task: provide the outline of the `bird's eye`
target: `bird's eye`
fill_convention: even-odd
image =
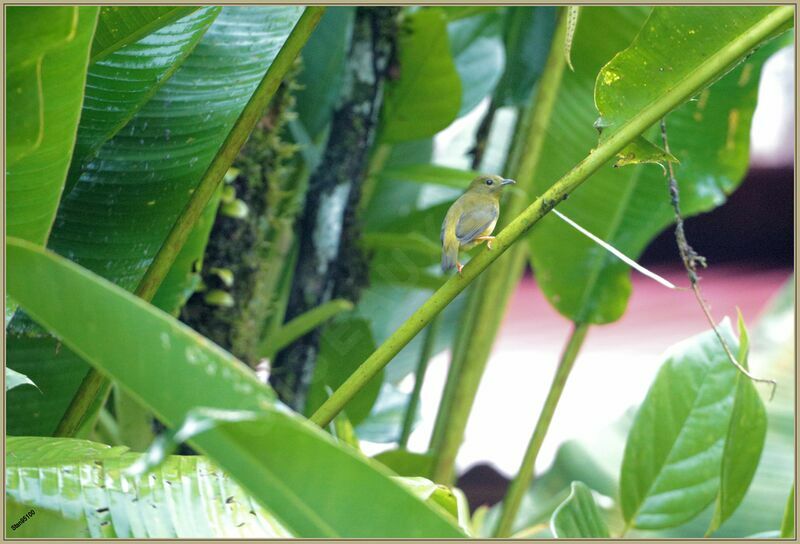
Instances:
[[[487,179],[486,181],[486,185],[490,186],[493,185],[493,180],[491,179]]]

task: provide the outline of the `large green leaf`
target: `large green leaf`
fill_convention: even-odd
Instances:
[[[117,286],[67,260],[20,240],[10,239],[7,250],[10,258],[8,289],[28,314],[63,340],[65,344],[109,376],[169,426],[176,427],[197,407],[252,412],[252,419],[224,422],[192,439],[192,444],[211,458],[296,535],[310,537],[369,537],[460,536],[458,529],[443,516],[429,508],[350,447],[344,447],[314,425],[276,404],[274,392],[260,382],[251,370],[228,353],[164,313]]]
[[[704,6],[697,9],[688,9],[681,7],[655,7],[642,30],[628,47],[617,55],[598,73],[594,97],[601,119],[598,124],[603,128],[603,137],[613,133],[643,108],[659,98],[665,90],[673,86],[705,62],[716,52],[722,50],[775,10],[775,7],[734,6]]]
[[[105,538],[276,538],[292,536],[275,518],[214,464],[201,456],[173,456],[148,475],[135,475],[126,471],[141,456],[122,447],[112,447],[84,440],[34,437],[10,437],[7,442],[6,489],[8,517],[15,520],[32,508],[36,514],[14,533],[14,537]]]
[[[402,477],[396,479],[412,491],[419,498],[436,507],[440,508],[458,522],[460,527],[470,536],[469,531],[469,509],[466,498],[462,491],[456,488],[451,488],[434,482],[423,477]]]
[[[795,416],[794,376],[795,370],[794,279],[790,278],[785,287],[777,294],[752,331],[750,361],[754,372],[776,379],[779,385],[774,399],[766,405],[768,413],[768,428],[766,440],[756,474],[741,504],[730,517],[715,533],[714,537],[742,537],[758,532],[773,530],[780,526],[786,497],[786,488],[795,467]],[[678,528],[653,532],[631,532],[632,536],[659,537],[697,537],[702,535],[712,518],[713,507],[709,507],[702,516],[689,523]]]
[[[11,437],[7,444],[6,478],[9,519],[17,519],[32,508],[36,512],[24,529],[14,533],[16,537],[106,538],[285,538],[294,536],[281,523],[212,462],[201,456],[169,456],[146,475],[132,469],[142,456],[123,447],[114,447],[83,440],[56,438]],[[464,514],[459,503],[464,495],[421,478],[394,478],[398,482],[434,508],[439,508],[461,523]]]
[[[505,62],[505,51],[502,40],[503,14],[494,10],[481,12],[473,16],[452,21],[447,26],[452,55],[461,81],[462,97],[458,116],[464,115],[476,107],[483,99],[491,94],[503,73]]]
[[[555,26],[557,8],[550,6],[509,6],[505,20],[504,37],[506,56],[505,70],[495,92],[497,106],[521,106],[527,103],[534,85],[544,68]]]
[[[399,77],[387,83],[382,111],[381,140],[386,143],[393,143],[424,138],[435,134],[449,125],[456,117],[460,109],[462,88],[460,79],[450,51],[445,15],[441,9],[431,8],[406,14],[398,39]]]
[[[368,322],[363,319],[341,319],[324,328],[320,345],[320,351],[314,369],[314,373],[309,390],[306,413],[311,414],[316,411],[329,396],[329,391],[336,390],[376,348]],[[378,396],[383,378],[383,372],[379,372],[353,399],[346,408],[347,417],[353,425],[357,425],[367,417]]]
[[[767,45],[692,101],[676,109],[667,119],[671,151],[680,161],[675,170],[680,189],[682,212],[687,216],[711,209],[721,204],[741,181],[748,164],[749,128],[756,101],[760,69],[774,47]],[[572,50],[572,56],[576,71],[565,74],[543,146],[539,175],[535,181],[535,191],[540,194],[597,144],[597,135],[592,125],[597,115],[592,104],[596,73],[619,51],[625,48],[638,33],[648,13],[648,9],[627,6],[623,8],[588,7],[582,10]],[[538,283],[549,301],[562,314],[575,321],[606,323],[618,319],[625,310],[631,289],[628,266],[555,217],[545,217],[533,230],[530,238],[531,256]],[[593,175],[591,180],[559,205],[558,210],[635,259],[654,236],[674,219],[662,168],[656,165],[640,165],[614,169],[610,164]],[[673,17],[703,20],[703,33],[709,31],[706,11],[664,6],[655,10],[674,11]],[[662,92],[671,87],[660,70],[662,62],[648,62],[648,67],[662,83],[651,86],[645,76],[637,73],[637,79],[646,89],[655,88]],[[673,53],[682,51],[684,40],[693,40],[693,34],[663,32],[658,35],[671,43]],[[728,11],[714,12],[717,26],[751,8],[729,7]],[[691,54],[695,67],[707,57]],[[685,72],[665,69],[672,79]],[[607,29],[599,39],[596,28]],[[730,40],[736,35],[720,30]],[[683,71],[689,67],[682,62]]]
[[[136,286],[230,129],[292,29],[303,9],[292,7],[226,7],[180,68],[137,113],[124,129],[101,147],[97,157],[89,163],[75,187],[61,202],[49,247],[131,291]],[[158,294],[159,300],[169,312],[192,285],[192,265],[203,252],[194,242],[203,240],[203,229],[198,229],[189,247],[182,252],[173,272],[181,281],[167,283]],[[42,407],[30,411],[43,415],[44,419],[60,418],[58,414],[45,415],[49,410]],[[9,350],[10,365],[16,369],[17,354]],[[20,329],[22,320],[16,317],[10,327]],[[39,362],[51,369],[47,358]],[[70,397],[74,390],[59,393]],[[46,353],[46,344],[39,353]]]
[[[37,385],[39,390],[31,388],[18,388],[8,392],[6,399],[7,431],[8,435],[51,436],[69,403],[75,391],[88,370],[88,365],[78,356],[56,339],[51,337],[43,338],[26,333],[12,331],[7,337],[7,364],[15,370],[30,377]]]
[[[176,317],[189,298],[200,287],[201,281],[200,273],[203,263],[203,259],[211,230],[214,225],[217,215],[222,187],[220,187],[206,207],[163,281],[153,298],[152,304]]]
[[[730,517],[742,501],[758,467],[767,434],[767,421],[766,410],[762,401],[752,382],[744,374],[738,373],[735,399],[722,458],[720,484],[713,517],[707,533],[712,534]],[[739,320],[739,335],[740,347],[737,359],[746,369],[749,352],[749,339],[741,314]]]
[[[757,472],[740,506],[716,533],[715,537],[736,538],[773,530],[781,525],[787,493],[787,482],[791,480],[795,465],[794,374],[795,370],[794,341],[794,279],[791,278],[752,331],[751,356],[754,372],[777,379],[779,386],[774,399],[766,405],[769,423],[766,442]],[[569,494],[571,481],[579,480],[606,496],[617,496],[619,472],[626,440],[634,415],[633,407],[619,420],[610,425],[564,443],[559,447],[551,469],[537,477],[525,496],[514,526],[517,534],[547,521],[558,504]],[[699,538],[704,534],[712,518],[715,505],[710,505],[700,516],[680,526],[655,531],[632,529],[625,534],[632,538]],[[620,534],[624,528],[621,523],[622,516],[616,503],[612,510],[603,511],[612,534]],[[481,536],[490,536],[500,510],[495,505],[490,511],[481,529]],[[552,536],[538,532],[536,536]]]
[[[396,449],[383,452],[375,456],[374,459],[380,462],[394,472],[401,476],[412,477],[421,476],[430,474],[433,464],[433,458],[431,454],[413,452],[403,449]]]
[[[641,528],[654,529],[679,525],[701,513],[716,497],[720,484],[720,469],[736,393],[738,372],[728,359],[712,330],[673,346],[638,412],[628,437],[621,470],[620,498],[623,515],[628,524]],[[719,328],[728,345],[735,351],[739,345],[726,319]]]
[[[450,187],[463,191],[479,173],[474,171],[468,171],[432,164],[414,164],[395,167],[386,167],[378,175],[382,181],[394,183],[410,182],[424,184],[432,184]]]
[[[6,61],[7,139],[6,171],[7,179],[7,234],[43,244],[47,241],[64,185],[81,109],[90,43],[96,22],[98,7],[73,7],[15,6],[7,9],[8,48]]]
[[[51,436],[90,366],[55,338],[45,336],[26,320],[18,319],[8,335],[6,350],[8,364],[13,368],[31,376],[40,384],[41,391],[23,389],[10,392],[7,398],[7,432],[13,435]],[[199,272],[209,233],[215,217],[218,200],[216,196],[204,212],[153,299],[152,304],[174,315],[198,286],[200,281]]]
[[[356,314],[367,319],[370,323],[375,341],[379,345],[430,296],[430,291],[395,285],[376,285],[365,292],[356,309]],[[466,296],[459,296],[442,312],[433,350],[434,354],[441,352],[451,345],[460,316],[464,312]],[[397,384],[415,369],[424,338],[418,337],[405,346],[385,369],[387,382]],[[393,312],[387,312],[385,308],[392,308]]]
[[[581,482],[572,482],[570,495],[554,511],[551,520],[551,530],[556,538],[609,538],[609,532],[605,521],[594,499],[591,489]]]
[[[423,186],[405,183],[396,183],[381,177],[381,171],[415,165],[423,167],[432,161],[433,153],[433,138],[426,139],[404,142],[390,146],[389,155],[377,176],[376,186],[367,208],[364,212],[363,222],[365,231],[381,230],[381,226],[395,218],[406,214],[418,207],[418,202]]]
[[[192,8],[189,15],[146,36],[122,49],[91,65],[87,74],[86,91],[66,192],[74,186],[83,168],[100,146],[117,133],[157,91],[164,82],[175,72],[190,53],[219,13],[219,7],[205,7],[198,10]],[[135,15],[142,11],[163,11],[164,8],[138,7],[134,8],[104,7],[101,13],[99,27],[103,27],[109,16],[121,17],[125,14]]]
[[[329,121],[340,92],[348,49],[350,44],[356,8],[351,6],[328,6],[317,27],[302,51],[303,69],[298,78],[301,88],[296,92],[298,116],[311,139],[316,140]]]
[[[302,13],[302,7],[225,7],[194,50],[175,73],[116,136],[103,145],[95,158],[87,165],[73,190],[62,200],[50,245],[52,249],[128,289],[135,287],[239,115]]]
[[[137,41],[182,17],[189,15],[199,7],[192,6],[103,6],[101,10],[91,50],[91,62],[96,62],[108,56],[117,50]]]
[[[378,398],[369,415],[356,429],[356,433],[359,439],[380,443],[395,443],[399,439],[410,395],[402,392],[398,388],[387,380],[382,385]],[[405,475],[399,472],[400,475]]]

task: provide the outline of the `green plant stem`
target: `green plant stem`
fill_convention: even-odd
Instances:
[[[795,534],[795,525],[794,521],[795,511],[795,490],[794,492],[795,485],[793,481],[786,504],[781,525],[780,534],[780,538],[794,538]]]
[[[441,448],[445,435],[449,427],[449,420],[465,358],[464,353],[472,333],[475,329],[475,317],[478,313],[486,278],[480,278],[474,285],[470,286],[466,294],[468,299],[460,320],[446,380],[429,445],[429,451],[436,457]],[[516,171],[520,153],[518,149],[521,131],[527,133],[529,115],[519,121],[513,140],[506,170],[512,172]],[[504,256],[502,260],[514,262],[511,266],[502,266],[504,270],[515,270],[515,265],[519,263],[520,275],[525,264],[526,247],[517,245],[511,250],[510,255]],[[527,191],[521,190],[511,194],[503,208],[519,214],[527,203]],[[496,278],[508,284],[501,273]],[[502,299],[499,304],[505,307],[506,302]],[[520,252],[521,259],[517,258],[516,252]],[[510,298],[510,290],[506,289],[508,294]],[[516,280],[510,283],[516,284]]]
[[[290,190],[292,203],[289,205],[298,207],[289,215],[283,215],[273,228],[277,232],[272,236],[273,244],[268,251],[267,261],[264,268],[267,273],[262,285],[272,296],[271,309],[264,323],[261,337],[264,339],[258,349],[263,353],[270,352],[267,356],[271,361],[278,350],[269,350],[264,344],[266,339],[273,338],[281,328],[284,323],[291,287],[291,281],[295,268],[298,254],[299,244],[295,229],[297,219],[302,213],[309,184],[310,172],[307,160],[301,160],[297,165],[293,174],[294,178],[294,188]]]
[[[91,439],[92,434],[99,420],[99,414],[101,410],[106,404],[111,394],[112,386],[111,381],[106,381],[104,385],[94,399],[94,402],[90,404],[86,412],[87,415],[83,418],[79,425],[75,430],[73,434],[74,438],[87,439]]]
[[[415,374],[415,383],[406,410],[399,440],[399,448],[406,448],[412,429],[421,394],[421,391],[428,365],[433,351],[440,319],[437,317],[432,320],[428,327],[420,353],[420,355]]]
[[[259,348],[260,354],[264,357],[270,358],[281,349],[340,313],[352,310],[354,306],[352,302],[344,299],[334,299],[296,317],[277,330],[273,335],[264,339]]]
[[[435,422],[428,448],[429,452],[437,452],[441,446],[447,427],[447,420],[455,395],[456,387],[461,370],[462,354],[465,347],[467,338],[465,334],[466,329],[471,330],[477,313],[477,307],[479,300],[479,292],[480,286],[484,279],[480,278],[470,287],[465,295],[468,298],[459,323],[459,327],[455,338],[450,363]]]
[[[456,456],[460,448],[476,394],[509,301],[525,269],[527,258],[527,245],[518,243],[502,260],[501,264],[494,267],[491,281],[481,280],[476,287],[475,305],[470,311],[481,317],[480,321],[464,317],[459,332],[464,347],[454,351],[453,364],[455,374],[448,376],[448,384],[451,394],[443,398],[433,435],[438,439],[432,442],[431,453],[434,459],[432,477],[434,481],[447,485],[452,483]],[[521,213],[529,201],[537,171],[543,143],[555,103],[565,67],[563,52],[558,45],[563,42],[566,31],[566,18],[562,14],[552,40],[550,51],[537,91],[521,116],[506,170],[508,176],[517,180],[516,188],[501,210],[506,217],[513,217]]]
[[[110,390],[110,381],[99,372],[92,367],[86,374],[66,411],[54,432],[54,436],[61,437],[71,437],[76,434],[86,416],[97,403],[97,399],[105,398]]]
[[[293,237],[292,243],[285,261],[282,266],[275,291],[276,295],[273,311],[264,327],[263,337],[268,338],[275,335],[280,329],[284,322],[291,288],[291,282],[298,257],[299,249],[299,242],[297,238]]]
[[[461,354],[466,343],[467,336],[465,332],[472,330],[475,313],[477,306],[481,281],[480,278],[475,285],[471,286],[466,294],[467,302],[465,309],[460,317],[448,371],[428,449],[430,451],[437,451],[442,442],[447,423],[445,418],[451,408],[455,391],[455,387],[459,377],[463,358]],[[471,165],[472,170],[476,171],[480,170],[498,107],[496,98],[492,97],[489,107],[475,133],[475,144],[470,152],[472,156]],[[437,256],[441,249],[437,247]]]
[[[379,143],[373,151],[368,165],[367,174],[361,190],[361,197],[359,203],[359,209],[362,214],[367,209],[378,183],[378,177],[390,155],[393,147],[389,144]]]
[[[461,275],[454,275],[441,287],[384,342],[334,393],[310,418],[319,426],[327,425],[333,418],[366,384],[378,372],[441,311],[491,264],[501,256],[539,220],[635,138],[657,122],[661,117],[687,100],[783,25],[793,19],[794,6],[782,6],[775,10],[735,40],[711,56],[691,74],[666,91],[663,96],[644,107],[637,115],[621,126],[601,144],[532,203],[495,237],[492,250],[481,250],[464,268]]]
[[[504,258],[503,269],[510,271],[508,276],[502,277],[487,276],[487,281],[481,283],[477,293],[476,319],[462,349],[462,356],[455,360],[456,370],[449,406],[444,406],[439,419],[441,436],[430,453],[434,456],[432,478],[438,484],[449,485],[453,483],[455,461],[460,448],[477,391],[490,355],[494,340],[500,327],[506,306],[524,271],[527,253],[524,247],[519,250],[515,248]]]
[[[510,536],[515,518],[520,506],[522,499],[532,480],[536,460],[553,417],[554,413],[589,327],[585,324],[575,323],[561,358],[534,430],[526,450],[519,470],[509,487],[502,504],[502,512],[493,536],[498,538],[502,538]]]
[[[121,438],[118,426],[116,421],[112,415],[104,408],[100,410],[98,415],[97,430],[98,437],[105,443],[112,446],[119,446],[124,444]]]
[[[261,118],[275,92],[322,15],[325,7],[307,7],[246,105],[226,139],[204,174],[199,184],[137,287],[136,294],[146,300],[151,300],[170,268],[211,197],[257,123]]]
[[[203,176],[138,285],[135,294],[144,300],[149,302],[154,296],[213,194],[223,179],[225,174],[259,120],[296,57],[318,23],[325,7],[311,7],[306,8],[281,49],[270,66]],[[92,367],[78,389],[55,431],[55,436],[73,436],[95,401],[109,390],[109,381]]]

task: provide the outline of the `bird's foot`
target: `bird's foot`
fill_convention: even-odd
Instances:
[[[457,262],[456,265],[457,269],[457,273],[458,273],[460,277],[462,274],[463,265],[459,262]]]
[[[474,240],[479,241],[485,241],[488,249],[491,250],[493,249],[492,243],[495,238],[495,236],[480,236],[482,237],[478,237]]]

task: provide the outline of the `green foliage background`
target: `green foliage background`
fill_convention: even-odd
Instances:
[[[372,459],[359,450],[359,440],[397,444],[403,424],[419,418],[399,384],[410,375],[423,380],[422,336],[400,343],[396,332],[450,280],[438,271],[440,223],[447,209],[478,171],[516,172],[523,181],[504,207],[518,213],[652,106],[664,107],[685,216],[719,207],[741,182],[749,163],[749,133],[763,63],[786,42],[791,19],[786,7],[582,7],[569,52],[575,71],[565,69],[562,14],[553,7],[405,7],[398,14],[393,58],[374,84],[380,89],[381,111],[371,112],[378,127],[364,170],[354,236],[367,257],[369,281],[356,301],[337,300],[283,323],[299,237],[311,236],[291,213],[263,227],[290,243],[270,285],[271,320],[259,339],[265,358],[312,330],[321,332],[305,413],[290,411],[251,368],[177,319],[188,298],[203,292],[209,306],[238,303],[223,289],[239,279],[216,269],[221,296],[211,297],[201,274],[208,241],[219,218],[246,218],[250,211],[220,178],[199,219],[187,226],[184,211],[208,181],[209,164],[231,167],[238,148],[232,147],[249,105],[272,96],[280,83],[294,98],[277,131],[267,115],[255,128],[292,151],[279,172],[265,172],[292,183],[268,186],[266,207],[290,200],[302,208],[309,182],[329,143],[344,136],[330,131],[331,117],[347,100],[354,23],[368,8],[277,6],[133,7],[22,6],[8,8],[6,181],[7,189],[6,407],[8,416],[6,469],[8,520],[36,511],[13,537],[458,537],[496,534],[501,509],[469,511],[464,493],[438,478],[439,445],[418,453],[400,447]],[[792,533],[784,512],[793,458],[791,393],[765,407],[758,391],[729,363],[712,330],[673,347],[632,421],[619,422],[604,438],[564,444],[553,468],[524,489],[520,510],[509,513],[513,534],[563,537],[749,535],[757,531]],[[489,279],[513,287],[528,264],[549,302],[566,318],[582,326],[614,322],[625,313],[631,285],[625,265],[548,214],[513,247],[518,258],[488,269],[477,285],[441,309],[426,357],[451,349],[457,362],[485,322],[476,378],[480,381],[508,296],[478,320],[473,313]],[[649,127],[622,148],[558,209],[635,259],[673,219],[662,169],[652,161],[664,158],[656,126]],[[791,374],[782,354],[765,356],[765,329],[788,310],[788,291],[749,340],[745,324],[720,326],[743,362],[751,351],[761,354],[760,373]],[[111,403],[93,402],[73,438],[53,436],[88,369],[114,383]],[[385,346],[399,350],[323,429],[307,419]],[[184,244],[166,248],[174,260],[151,303],[133,295],[176,224],[192,230]],[[443,148],[440,133],[456,125],[475,147],[473,156]],[[685,85],[693,85],[690,100],[665,106]],[[179,442],[188,442],[198,455],[173,455]],[[712,60],[737,59],[702,77]],[[301,50],[293,73],[285,57]],[[447,387],[463,392],[455,370]],[[156,437],[154,418],[171,430]],[[146,460],[135,449],[151,443]],[[472,401],[458,415],[465,425]],[[454,423],[443,416],[439,430]]]

